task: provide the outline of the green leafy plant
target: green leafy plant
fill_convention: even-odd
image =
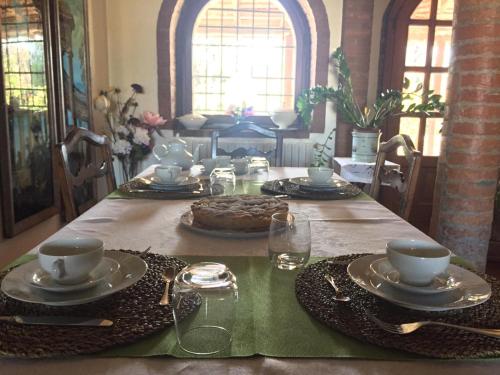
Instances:
[[[334,73],[337,78],[337,87],[317,86],[303,91],[296,103],[299,114],[307,128],[311,124],[313,111],[317,104],[332,102],[338,114],[343,121],[353,125],[355,129],[373,130],[378,129],[384,120],[397,116],[420,114],[427,116],[438,113],[442,116],[444,112],[445,104],[441,100],[441,95],[436,94],[432,91],[423,92],[421,83],[414,90],[410,91],[411,82],[405,77],[402,91],[391,89],[382,91],[371,106],[361,109],[355,98],[351,78],[351,73],[342,49],[339,47],[331,56],[330,60]],[[324,144],[315,145],[315,163],[317,164],[327,157],[332,148],[327,146],[328,141],[334,138],[331,131]]]

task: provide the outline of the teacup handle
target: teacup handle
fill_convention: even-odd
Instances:
[[[58,259],[52,263],[52,272],[54,272],[55,276],[60,279],[66,276],[66,272],[65,268],[64,259]]]
[[[159,160],[161,161],[161,158],[165,156],[166,155],[168,151],[168,147],[164,144],[159,144],[161,145],[155,145],[152,150],[153,155]]]

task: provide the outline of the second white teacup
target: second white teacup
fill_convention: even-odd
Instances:
[[[241,158],[239,159],[233,159],[231,162],[234,168],[234,171],[236,175],[243,175],[247,173],[249,168],[248,167],[249,163],[247,159],[245,158]]]
[[[216,156],[216,167],[219,168],[223,168],[230,167],[231,160],[231,156],[221,155],[223,156]]]
[[[308,175],[313,185],[318,185],[325,184],[329,182],[333,174],[333,169],[326,167],[309,167],[308,170]]]
[[[48,273],[53,280],[60,284],[77,284],[85,281],[89,277],[89,273],[99,264],[102,259],[104,253],[102,240],[91,238],[72,238],[70,239],[64,239],[56,240],[43,244],[40,248],[38,254],[38,260],[43,270]]]
[[[155,174],[162,182],[167,183],[174,183],[176,180],[180,175],[182,171],[182,167],[178,166],[174,166],[160,165],[162,166],[157,166],[155,169]]]
[[[449,265],[451,252],[450,250],[434,242],[418,240],[405,240],[401,239],[388,242],[386,246],[386,250],[388,258],[392,266],[399,272],[400,280],[404,283],[416,286],[424,286],[430,284],[436,276],[446,271]]]

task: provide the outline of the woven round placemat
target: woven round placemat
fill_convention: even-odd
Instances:
[[[168,306],[160,306],[159,302],[164,290],[165,285],[160,274],[168,267],[175,265],[179,270],[188,264],[176,258],[150,253],[142,257],[148,265],[148,270],[144,277],[132,286],[96,302],[68,307],[55,307],[21,302],[10,298],[0,292],[0,315],[52,315],[75,316],[110,319],[114,322],[113,326],[104,328],[100,327],[82,327],[27,325],[0,322],[0,356],[23,358],[33,358],[56,357],[93,353],[121,345],[132,343],[174,324],[172,309]],[[186,316],[197,308],[196,301],[185,300],[185,311]],[[137,256],[139,252],[120,250]],[[7,273],[0,274],[0,282]]]
[[[289,179],[268,181],[263,184],[261,188],[261,191],[267,194],[276,195],[288,195],[295,198],[318,200],[336,200],[349,199],[354,197],[361,193],[361,190],[357,187],[351,184],[349,184],[338,189],[329,191],[323,191],[301,190],[299,185],[289,182]]]
[[[349,277],[346,271],[349,262],[367,254],[358,254],[332,258],[313,264],[303,269],[297,277],[295,286],[297,299],[310,315],[324,324],[359,340],[377,345],[435,358],[458,359],[500,357],[500,339],[485,336],[456,329],[436,326],[426,326],[409,335],[399,335],[386,332],[374,324],[366,315],[368,311],[381,320],[390,323],[401,323],[426,320],[436,320],[455,324],[486,328],[500,328],[500,282],[492,277],[481,275],[491,284],[492,296],[487,302],[471,308],[442,312],[426,312],[407,309],[390,303],[375,296],[356,285]],[[325,274],[332,275],[340,289],[352,298],[350,302],[338,302],[333,299],[335,292],[325,279]]]

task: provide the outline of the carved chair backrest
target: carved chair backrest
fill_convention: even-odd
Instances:
[[[269,159],[271,159],[274,153],[274,166],[282,167],[283,155],[283,135],[272,130],[261,127],[253,123],[241,123],[226,129],[220,130],[213,130],[211,136],[211,157],[214,158],[218,155],[229,155],[233,157],[254,156],[263,156]],[[250,136],[254,136],[260,138],[272,138],[276,140],[275,150],[266,153],[258,150],[254,147],[250,147],[249,149],[239,148],[231,152],[227,152],[222,149],[218,148],[218,139],[221,137],[247,137]]]
[[[88,130],[74,127],[68,134],[64,141],[56,145],[56,156],[58,164],[58,169],[57,173],[65,210],[65,217],[67,221],[71,221],[77,217],[87,209],[97,203],[97,179],[101,177],[105,178],[107,193],[116,189],[116,183],[113,168],[110,140],[105,136],[98,135]]]
[[[389,140],[380,144],[377,156],[372,182],[369,193],[372,198],[378,199],[381,185],[383,183],[392,187],[400,194],[399,214],[405,221],[409,219],[414,198],[422,159],[422,153],[415,149],[410,137],[404,134],[400,134],[393,137]],[[383,168],[388,154],[395,153],[400,146],[403,150],[404,156],[407,162],[407,169],[405,173]]]

